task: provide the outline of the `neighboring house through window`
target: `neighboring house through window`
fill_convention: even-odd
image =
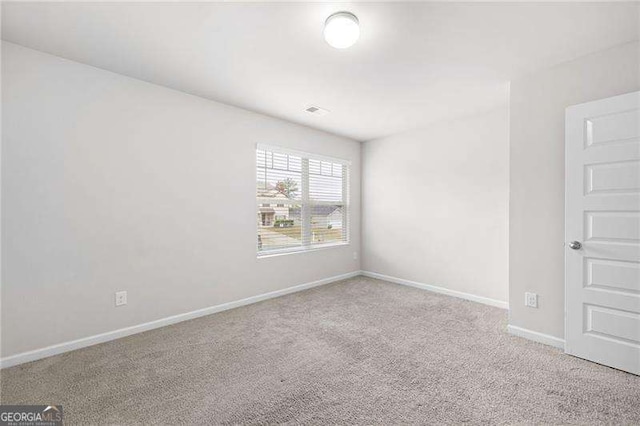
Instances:
[[[257,187],[257,225],[258,255],[299,251],[328,246],[348,243],[349,232],[348,221],[349,161],[272,147],[258,146],[256,153]]]

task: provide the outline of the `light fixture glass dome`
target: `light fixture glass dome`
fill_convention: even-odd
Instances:
[[[342,49],[350,47],[358,40],[360,33],[359,26],[359,22],[356,16],[349,12],[338,12],[328,17],[325,23],[324,36],[328,44],[335,48]]]

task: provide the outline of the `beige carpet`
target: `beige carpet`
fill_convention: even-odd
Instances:
[[[567,356],[558,350],[505,334],[506,311],[369,278],[357,278],[171,326],[1,371],[1,403],[63,404],[67,424],[292,423],[350,423],[373,424],[424,423],[640,423],[640,377]]]

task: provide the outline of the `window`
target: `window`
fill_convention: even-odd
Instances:
[[[292,252],[348,243],[349,230],[348,221],[349,161],[336,159],[271,147],[258,146],[256,153],[257,187],[257,238],[258,256],[268,254]]]

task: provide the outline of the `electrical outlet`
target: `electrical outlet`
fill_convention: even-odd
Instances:
[[[127,292],[125,291],[115,292],[115,306],[119,306],[126,305],[127,303]]]
[[[353,260],[357,260],[358,258],[358,254],[357,252],[353,252]]]
[[[538,307],[538,295],[535,293],[526,292],[525,295],[525,306],[536,308]]]

